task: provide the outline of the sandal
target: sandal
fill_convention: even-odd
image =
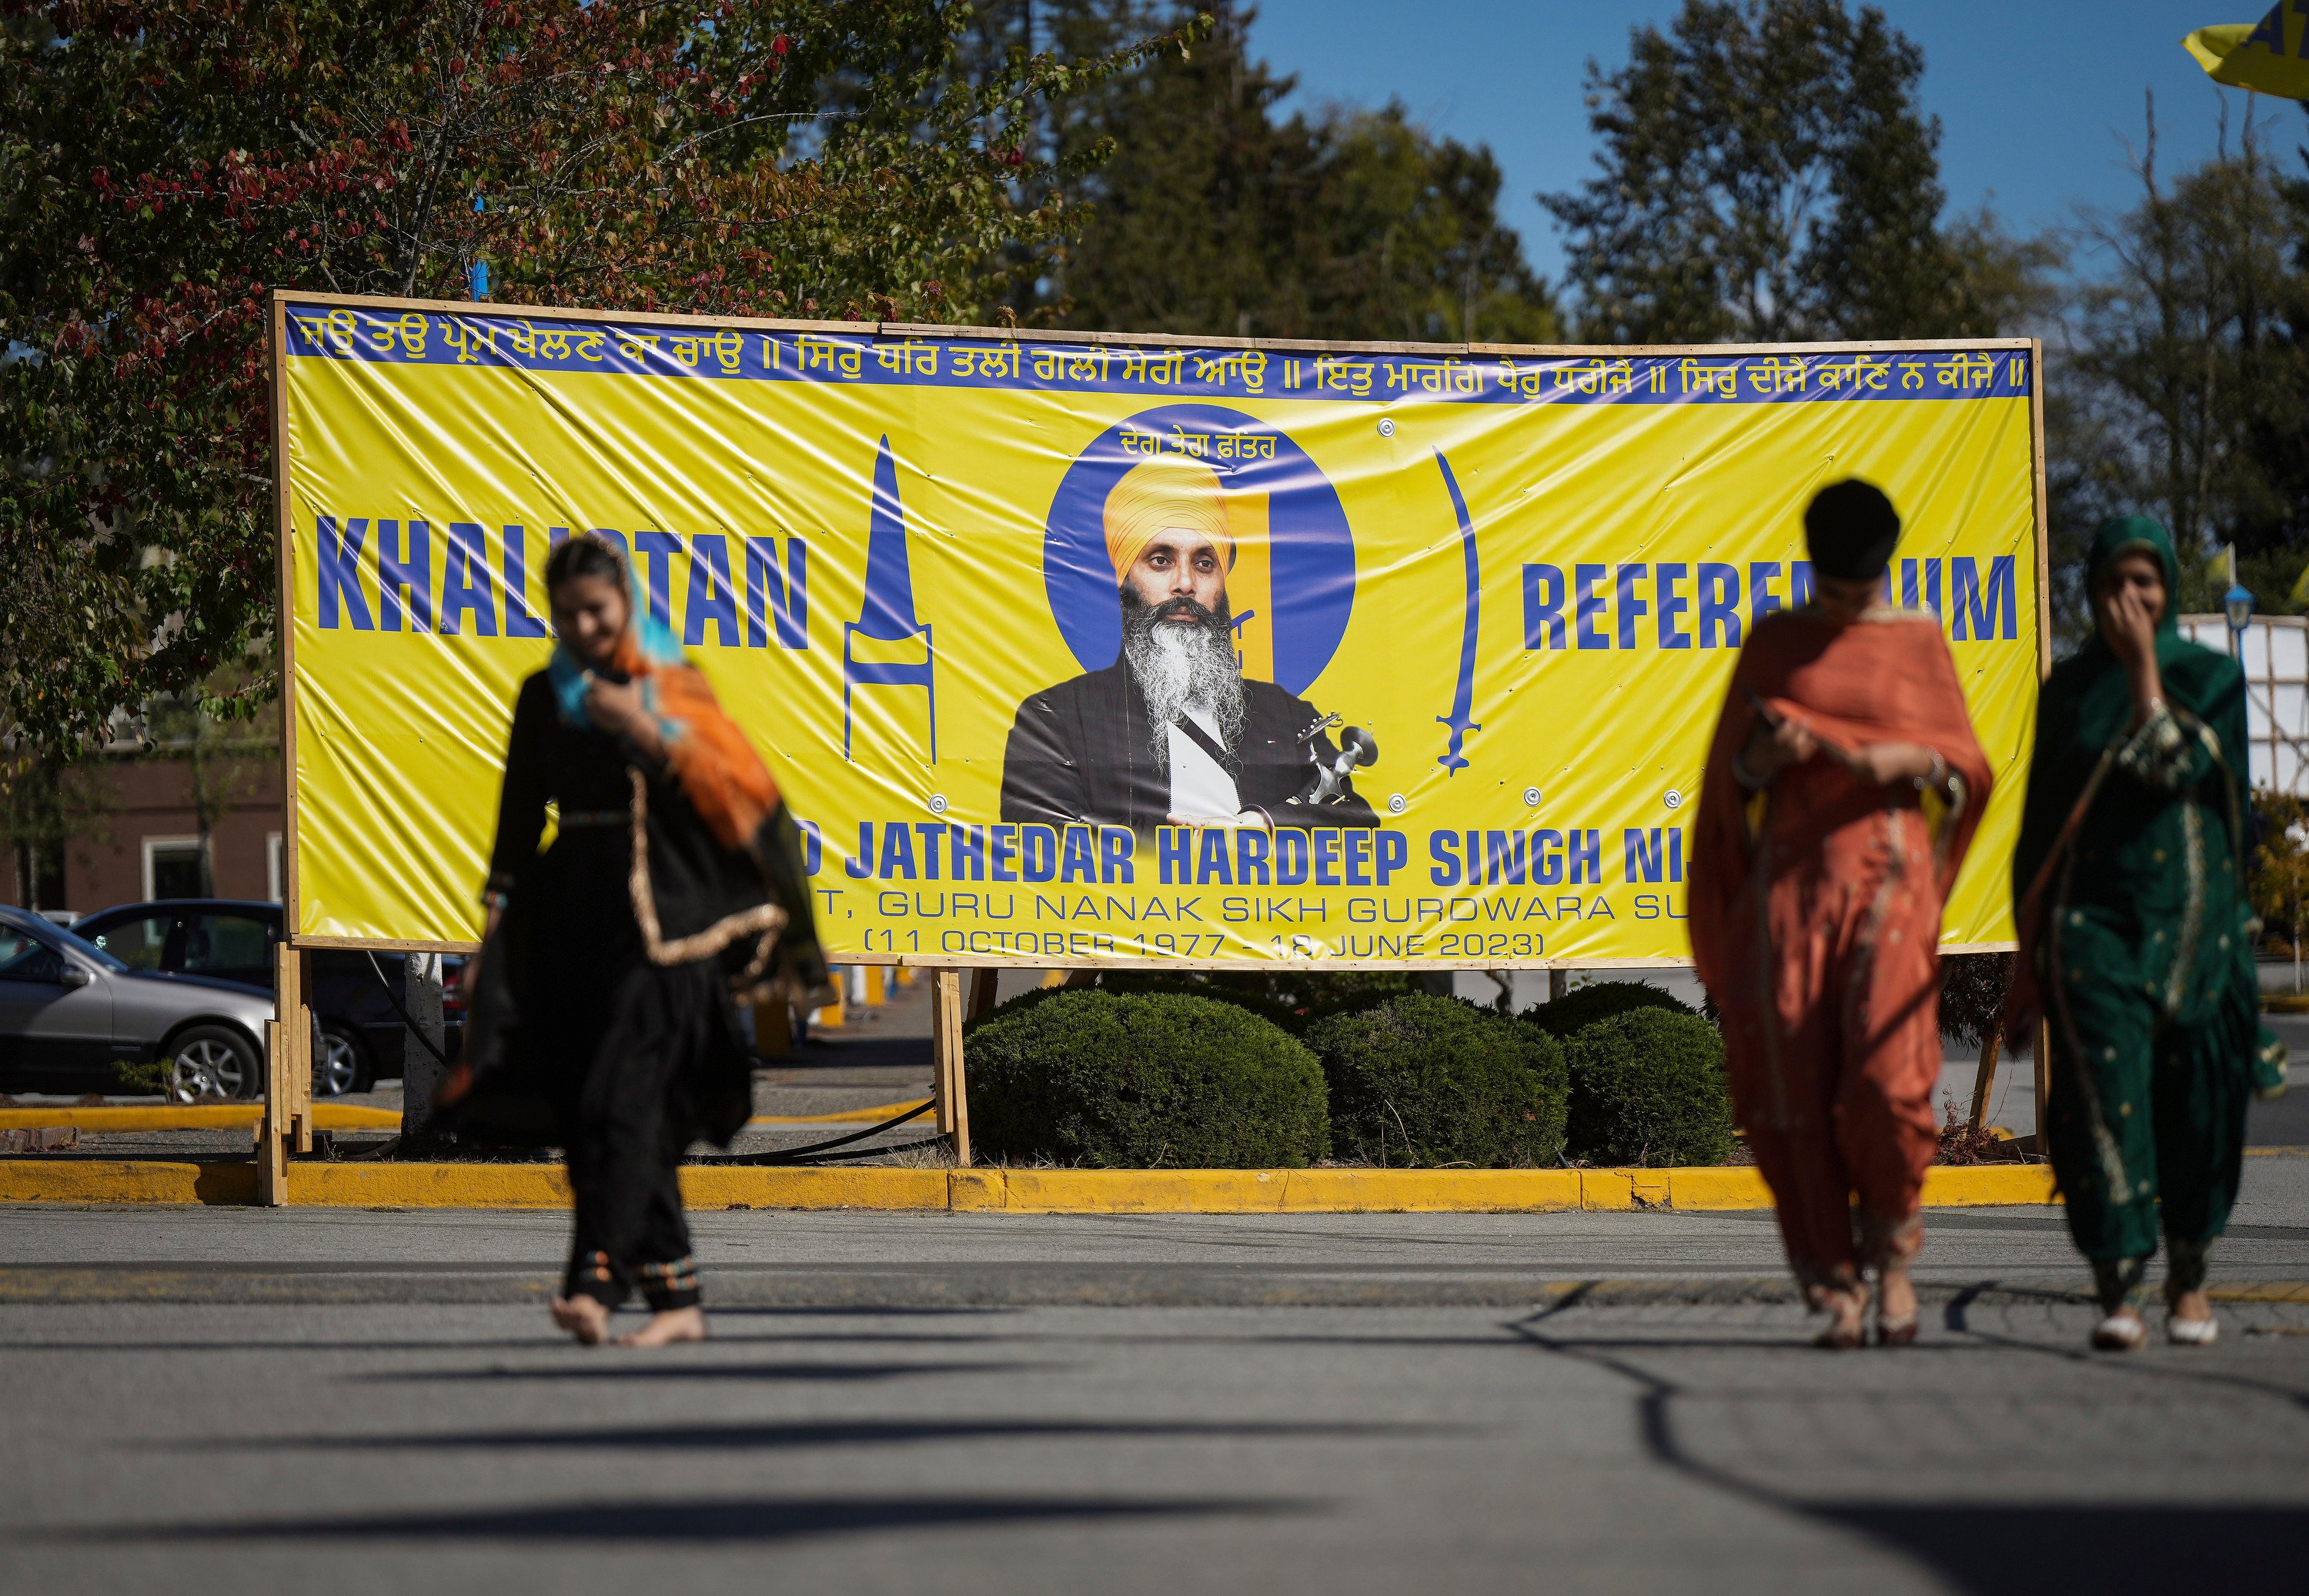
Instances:
[[[2121,1312],[2107,1316],[2092,1331],[2090,1344],[2096,1350],[2108,1351],[2138,1351],[2146,1345],[2148,1335],[2146,1324],[2137,1313]]]
[[[1833,1301],[1822,1304],[1832,1316],[1830,1324],[1814,1336],[1812,1345],[1829,1350],[1850,1350],[1865,1345],[1865,1329],[1868,1296],[1864,1290],[1845,1297],[1842,1302]]]
[[[2218,1321],[2211,1316],[2201,1319],[2188,1319],[2168,1316],[2167,1324],[2168,1342],[2179,1346],[2209,1347],[2216,1343],[2218,1336]]]
[[[1881,1266],[1876,1302],[1875,1345],[1885,1348],[1903,1347],[1914,1343],[1920,1330],[1921,1303],[1905,1268],[1887,1264]],[[1884,1310],[1890,1294],[1885,1289],[1885,1281],[1898,1280],[1903,1283],[1912,1306],[1904,1315],[1895,1316]]]

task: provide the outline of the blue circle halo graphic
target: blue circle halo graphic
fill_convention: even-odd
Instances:
[[[1293,695],[1302,695],[1331,660],[1344,636],[1355,596],[1356,567],[1353,534],[1337,492],[1309,455],[1283,429],[1244,412],[1217,405],[1184,403],[1157,407],[1127,418],[1093,440],[1068,470],[1054,495],[1046,526],[1042,564],[1051,614],[1069,648],[1085,671],[1114,665],[1121,650],[1121,624],[1116,578],[1106,552],[1103,515],[1106,499],[1127,470],[1150,456],[1141,449],[1125,450],[1124,436],[1160,438],[1168,454],[1180,440],[1203,439],[1204,453],[1188,455],[1214,469],[1227,494],[1265,493],[1268,501],[1268,555],[1274,682]],[[1231,455],[1221,455],[1215,446],[1220,438],[1236,439]]]

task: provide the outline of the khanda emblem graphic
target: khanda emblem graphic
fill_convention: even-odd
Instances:
[[[931,625],[916,616],[911,573],[908,539],[889,439],[886,434],[879,440],[870,489],[869,531],[862,603],[859,618],[843,625],[843,679],[845,760],[853,758],[854,695],[860,688],[920,688],[926,695],[930,763],[937,763],[936,651]],[[920,639],[921,660],[860,659],[860,640],[884,647],[867,651],[878,653]]]

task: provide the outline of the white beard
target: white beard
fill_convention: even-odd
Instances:
[[[1232,748],[1245,721],[1247,695],[1231,638],[1207,626],[1162,622],[1141,637],[1126,637],[1125,656],[1147,704],[1157,769],[1169,770],[1169,730],[1192,710],[1203,712],[1218,724],[1221,744]]]

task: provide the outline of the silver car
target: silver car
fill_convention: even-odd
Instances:
[[[264,1078],[264,1028],[274,1016],[273,995],[264,989],[197,976],[134,971],[112,955],[37,915],[0,905],[0,1091],[85,1093],[123,1091],[117,1065],[165,1062],[164,1089],[174,1100],[261,1095]]]

